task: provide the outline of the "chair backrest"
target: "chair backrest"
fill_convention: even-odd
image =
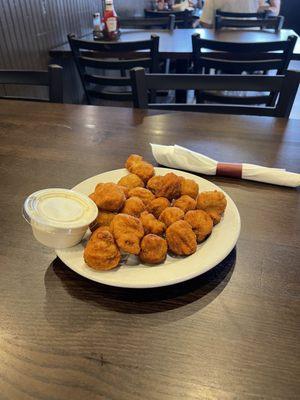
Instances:
[[[262,70],[265,74],[269,71],[275,71],[276,74],[281,75],[285,74],[292,57],[294,48],[297,40],[297,36],[289,36],[288,39],[283,41],[254,43],[237,43],[225,42],[202,39],[199,34],[194,34],[192,38],[194,69],[194,73],[212,73],[217,73],[230,74],[255,73]],[[245,96],[239,98],[239,104],[272,104],[276,95],[276,91],[270,94],[250,97]],[[236,98],[232,101],[227,97],[223,96],[223,102],[231,103],[236,102]],[[206,100],[211,100],[210,99],[206,95]]]
[[[45,86],[49,88],[49,99],[27,97],[5,96],[0,96],[3,98],[18,100],[43,101],[48,101],[58,103],[63,103],[63,67],[56,65],[48,65],[48,71],[30,70],[0,70],[0,84],[7,85],[41,86]]]
[[[237,114],[267,116],[283,117],[288,118],[296,95],[300,80],[300,72],[292,71],[288,71],[285,76],[246,75],[206,75],[146,74],[144,68],[136,68],[131,71],[132,84],[134,100],[134,107],[146,109],[148,108],[184,111],[192,111],[227,114]],[[233,105],[197,104],[166,104],[148,103],[148,91],[157,89],[164,90],[216,90],[269,91],[274,90],[280,93],[275,107],[265,107]]]
[[[276,33],[282,28],[284,21],[284,16],[271,16],[267,11],[259,13],[238,13],[224,12],[220,10],[216,10],[215,19],[215,29],[219,30],[223,28],[238,28],[236,29],[246,28],[274,29]]]
[[[175,15],[175,24],[177,28],[186,28],[186,29],[191,27],[194,20],[192,11],[187,9],[183,11],[176,11],[176,12],[172,10],[154,11],[145,9],[144,12],[146,18],[159,18],[166,17],[170,15]]]
[[[175,14],[171,14],[164,17],[156,18],[135,17],[129,18],[121,18],[120,21],[120,26],[121,28],[138,29],[151,29],[155,28],[162,29],[166,29],[172,31],[174,30],[175,26]]]
[[[159,48],[159,37],[153,34],[149,40],[129,42],[89,41],[78,39],[73,34],[69,34],[68,38],[77,68],[81,79],[88,103],[91,104],[92,98],[120,101],[128,101],[132,100],[132,94],[128,87],[131,83],[128,71],[133,68],[139,66],[149,69],[150,72],[157,72],[159,67],[158,46]],[[118,76],[104,75],[110,71],[118,72]]]

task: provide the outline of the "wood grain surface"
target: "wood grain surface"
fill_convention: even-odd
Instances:
[[[134,400],[261,399],[299,399],[299,320],[300,304],[299,293],[300,229],[299,190],[246,181],[217,177],[208,178],[229,193],[241,213],[242,231],[236,248],[222,263],[208,273],[189,282],[163,289],[131,291],[107,287],[89,281],[75,274],[56,258],[54,252],[35,241],[28,226],[21,216],[22,205],[26,196],[39,189],[50,187],[71,187],[92,175],[121,167],[129,152],[139,153],[153,162],[149,142],[164,144],[180,144],[222,161],[249,162],[300,171],[300,121],[258,117],[245,117],[184,113],[165,113],[116,108],[0,101],[0,146],[1,188],[0,207],[1,212],[0,273],[0,400],[71,400],[94,399]]]
[[[151,34],[157,34],[160,38],[159,50],[161,58],[180,59],[188,59],[192,57],[192,35],[196,33],[200,34],[201,38],[212,40],[226,41],[231,42],[264,42],[271,41],[286,40],[291,35],[299,36],[292,30],[288,29],[283,29],[277,33],[269,31],[237,30],[224,30],[216,31],[212,29],[176,29],[172,32],[160,30],[149,30],[123,29],[119,41],[123,42],[130,41],[145,40],[149,39]],[[50,50],[50,57],[70,56],[71,52],[68,42],[63,45]],[[298,38],[292,59],[296,60],[300,60],[300,39]],[[93,40],[92,34],[84,36],[88,40]]]

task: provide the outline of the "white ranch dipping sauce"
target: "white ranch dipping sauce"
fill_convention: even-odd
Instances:
[[[51,188],[38,191],[30,195],[25,201],[23,208],[23,215],[27,222],[31,225],[34,237],[41,243],[48,247],[59,249],[71,247],[79,243],[87,231],[89,224],[93,222],[97,217],[98,213],[98,209],[96,205],[88,196],[71,190],[55,188]]]

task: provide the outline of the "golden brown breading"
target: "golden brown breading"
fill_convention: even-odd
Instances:
[[[109,227],[112,221],[116,214],[113,213],[108,211],[101,211],[103,210],[99,211],[98,215],[96,219],[93,223],[90,224],[90,229],[92,232],[94,231],[101,226],[104,226]]]
[[[157,192],[161,187],[162,185],[162,182],[163,176],[153,176],[147,183],[147,189],[149,189],[155,196]]]
[[[141,251],[139,255],[140,259],[143,263],[153,264],[157,264],[162,263],[165,259],[167,255],[167,251],[168,249],[166,240],[159,236],[152,234],[148,234],[142,239],[141,244]]]
[[[110,226],[101,226],[97,228],[97,231],[100,232],[109,231],[112,235],[112,230]]]
[[[173,206],[176,207],[180,208],[185,213],[190,210],[194,210],[196,207],[196,200],[195,200],[191,197],[187,195],[182,195],[182,196],[173,202]]]
[[[221,221],[221,217],[225,210],[227,205],[227,201],[225,195],[221,192],[216,190],[214,191],[209,191],[200,193],[197,199],[197,209],[203,210],[207,212],[213,220],[214,226]]]
[[[213,221],[212,219],[205,211],[201,210],[192,210],[187,212],[184,218],[184,220],[190,224],[196,236],[197,240],[198,244],[199,243],[206,239],[207,236],[212,232],[213,226]]]
[[[111,228],[115,239],[120,250],[133,254],[139,254],[140,250],[140,241],[144,234],[144,230],[141,222],[139,219],[127,214],[118,214],[114,219],[111,224]]]
[[[118,185],[127,187],[130,190],[136,187],[144,187],[144,184],[140,177],[134,174],[129,174],[123,177],[118,181]]]
[[[184,213],[180,208],[174,207],[167,207],[167,209],[166,207],[160,215],[159,218],[160,222],[161,220],[167,227],[169,226],[173,223],[184,218]]]
[[[139,218],[142,212],[145,211],[146,207],[142,200],[138,197],[130,197],[130,198],[126,200],[123,208],[121,211],[121,213],[131,215],[135,217]]]
[[[127,167],[128,171],[133,164],[134,163],[139,162],[143,160],[143,157],[139,155],[135,154],[131,154],[126,161],[125,166],[126,169]]]
[[[199,186],[194,180],[183,178],[181,181],[181,195],[187,195],[191,197],[196,200],[198,195],[199,190]]]
[[[181,194],[180,189],[181,191],[181,182],[182,178],[178,176],[173,173],[169,173],[164,176],[163,177],[160,183],[161,185],[156,192],[156,196],[159,197],[165,197],[169,199],[170,201],[174,199],[179,198]]]
[[[125,201],[125,197],[124,193],[117,184],[113,183],[104,183],[97,186],[94,193],[94,200],[97,206],[101,209],[107,211],[116,211],[120,210],[123,206]]]
[[[196,252],[197,246],[196,236],[191,227],[186,221],[180,220],[175,222],[167,228],[166,237],[169,249],[176,255],[187,256]]]
[[[160,215],[164,209],[170,206],[170,203],[168,199],[164,197],[160,197],[156,198],[149,203],[146,210],[153,214],[156,218],[159,218]]]
[[[145,184],[151,178],[155,175],[155,173],[153,165],[145,161],[139,161],[137,162],[133,162],[128,169],[131,173],[135,174],[140,177],[143,181]]]
[[[96,202],[95,192],[94,194],[94,192],[90,194],[89,197],[92,201]]]
[[[149,190],[144,188],[136,187],[138,188],[131,189],[129,192],[128,196],[131,197],[138,197],[143,201],[145,205],[148,205],[155,197],[153,193]]]
[[[110,226],[110,225],[112,221],[116,215],[117,214],[111,213],[113,212],[103,211],[99,211],[96,221],[99,225],[100,226]]]
[[[91,268],[98,270],[109,270],[117,267],[121,259],[121,255],[112,235],[108,230],[104,231],[101,227],[93,233],[84,251],[84,259],[87,265]]]
[[[127,200],[128,197],[129,199],[129,193],[130,189],[128,187],[124,186],[118,184],[118,185],[124,193],[124,194]]]
[[[140,219],[144,228],[145,234],[153,234],[161,236],[165,231],[166,227],[164,223],[156,219],[153,214],[150,213],[146,211],[141,214]]]

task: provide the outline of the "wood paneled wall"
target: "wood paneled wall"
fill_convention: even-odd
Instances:
[[[96,0],[0,0],[0,68],[30,68],[34,69],[43,68],[47,65],[49,59],[48,54],[49,48],[65,43],[67,33],[72,32],[81,35],[89,32],[92,27],[92,13],[99,11],[100,1]]]

